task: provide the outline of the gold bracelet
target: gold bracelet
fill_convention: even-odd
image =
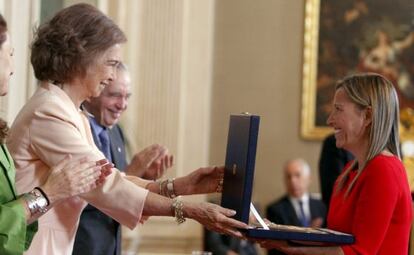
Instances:
[[[162,182],[160,179],[159,184],[159,193],[162,197],[163,194],[162,193]]]
[[[167,180],[163,180],[165,181],[161,181],[159,185],[160,191],[160,195],[168,197],[167,191],[164,189],[166,189],[166,185],[165,185],[167,182]]]
[[[183,209],[183,202],[178,198],[180,197],[177,197],[173,199],[172,206],[173,213],[175,217],[177,223],[180,224],[184,223],[186,220],[184,216]]]

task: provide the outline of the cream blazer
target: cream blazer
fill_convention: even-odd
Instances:
[[[14,160],[16,168],[16,184],[18,193],[27,192],[43,183],[48,175],[50,167],[59,162],[67,154],[71,154],[76,158],[87,156],[95,161],[105,157],[95,145],[93,139],[88,121],[84,113],[77,108],[65,92],[55,85],[46,83],[39,87],[20,112],[13,123],[7,145]],[[39,231],[35,236],[29,250],[24,254],[37,255],[49,254],[64,255],[71,255],[80,215],[87,202],[98,208],[122,224],[132,229],[136,226],[140,219],[147,194],[146,190],[129,181],[115,169],[102,186],[88,193],[67,200],[56,205],[39,219]],[[147,182],[142,180],[141,186],[145,186]]]

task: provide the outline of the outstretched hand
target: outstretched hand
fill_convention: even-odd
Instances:
[[[204,194],[208,193],[221,192],[222,188],[224,173],[224,165],[219,167],[208,167],[200,168],[192,172],[180,180],[181,183],[178,185],[185,185],[187,190],[184,194]]]
[[[238,238],[243,238],[243,236],[239,230],[247,228],[247,225],[244,223],[231,218],[229,218],[233,216],[237,213],[235,211],[221,207],[221,206],[210,203],[204,203],[192,204],[186,208],[187,217],[191,218],[197,221],[208,229],[214,231],[224,234],[230,235],[234,236]]]

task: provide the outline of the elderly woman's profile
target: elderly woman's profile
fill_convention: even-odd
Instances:
[[[52,207],[66,199],[91,190],[104,181],[106,175],[111,171],[111,168],[106,159],[98,162],[84,158],[75,161],[70,155],[63,156],[61,161],[51,165],[48,171],[36,185],[24,193],[17,193],[15,185],[15,167],[11,156],[5,144],[9,131],[7,124],[4,120],[0,119],[0,208],[0,255],[22,254],[30,245],[33,237],[36,233],[37,229],[37,219],[47,213]],[[13,56],[14,52],[7,29],[7,23],[1,14],[0,17],[0,96],[4,96],[8,93],[9,87],[9,80],[14,71],[13,62]]]
[[[37,29],[31,48],[31,61],[35,75],[39,82],[39,87],[18,114],[12,126],[8,146],[16,164],[16,183],[19,192],[27,192],[40,184],[49,172],[49,167],[57,163],[67,154],[71,154],[75,158],[87,157],[92,160],[102,160],[104,156],[95,145],[86,115],[81,109],[82,102],[88,98],[98,96],[104,88],[116,76],[116,67],[121,61],[121,44],[126,41],[125,35],[113,21],[93,6],[86,4],[76,4],[61,10]],[[191,218],[211,229],[228,234],[242,236],[237,228],[246,228],[245,224],[230,218],[235,212],[210,203],[199,203],[182,201],[175,196],[199,193],[215,192],[219,189],[224,167],[206,167],[197,170],[184,177],[176,179],[170,184],[148,181],[132,176],[124,176],[115,168],[102,185],[91,191],[87,192],[58,204],[39,220],[39,228],[26,254],[72,254],[73,245],[79,218],[83,208],[89,203],[128,228],[135,228],[143,216],[174,216],[179,223],[185,222],[185,218]]]

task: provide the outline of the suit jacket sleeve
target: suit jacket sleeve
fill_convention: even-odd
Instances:
[[[27,226],[26,219],[25,210],[21,202],[16,199],[16,192],[14,184],[15,182],[15,169],[12,161],[10,162],[11,158],[8,153],[5,145],[0,145],[0,159],[1,163],[0,170],[3,174],[0,174],[0,254],[22,254],[29,246],[37,229],[37,221]]]
[[[92,160],[98,160],[104,158],[103,154],[99,150],[94,144],[87,119],[83,114],[72,115],[61,103],[48,103],[38,108],[34,113],[30,127],[30,142],[33,150],[40,160],[50,167],[56,165],[65,155],[70,154],[75,158],[87,156]],[[138,223],[142,213],[147,193],[147,190],[139,187],[122,177],[119,171],[114,171],[107,178],[104,184],[92,191],[81,195],[86,201],[110,216],[122,224],[132,228]],[[142,185],[145,186],[146,182],[143,181]],[[85,134],[81,132],[90,132]],[[85,137],[91,140],[86,140]]]

